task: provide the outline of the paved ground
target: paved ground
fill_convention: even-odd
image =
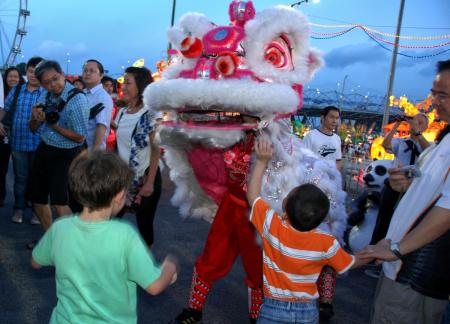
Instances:
[[[0,209],[0,324],[19,323],[47,323],[53,307],[56,303],[54,273],[53,268],[45,268],[38,271],[32,269],[29,264],[31,252],[25,247],[28,242],[43,235],[40,226],[29,225],[30,214],[23,224],[15,224],[10,221],[12,211],[11,198],[12,194],[10,189],[6,205]],[[209,227],[206,222],[195,220],[182,220],[175,209],[170,204],[170,196],[173,191],[173,185],[164,172],[164,192],[160,202],[156,219],[155,257],[160,261],[168,252],[176,255],[182,267],[178,282],[161,295],[153,297],[140,290],[138,310],[139,314],[139,323],[166,323],[175,316],[185,305],[191,281],[191,271],[197,255],[201,252]],[[215,284],[209,297],[204,315],[204,323],[224,324],[229,323],[247,323],[247,291],[243,284],[244,274],[239,259],[229,275]],[[362,270],[355,270],[345,277],[339,278],[335,306],[336,316],[330,323],[362,324],[368,322],[369,311],[373,296],[376,280],[365,276]],[[134,221],[133,217],[129,216],[130,221]]]

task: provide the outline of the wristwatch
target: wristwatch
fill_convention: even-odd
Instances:
[[[390,251],[396,256],[400,259],[403,259],[404,257],[400,252],[400,247],[398,242],[391,242],[390,247]]]

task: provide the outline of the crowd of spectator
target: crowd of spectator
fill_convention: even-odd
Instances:
[[[7,68],[0,83],[0,208],[4,203],[6,192],[6,176],[11,158],[14,174],[14,202],[11,220],[19,225],[25,221],[28,207],[31,224],[40,224],[46,233],[40,241],[34,240],[27,245],[33,252],[32,266],[55,265],[57,269],[56,279],[62,290],[65,284],[62,276],[81,271],[80,264],[55,262],[54,258],[64,259],[67,251],[76,251],[81,243],[91,250],[93,258],[84,258],[81,266],[103,270],[98,258],[113,266],[115,282],[125,284],[110,291],[97,291],[95,296],[81,281],[76,283],[91,297],[81,302],[100,309],[81,310],[93,318],[101,313],[108,319],[114,318],[117,309],[123,308],[124,320],[135,321],[136,295],[130,294],[130,304],[122,305],[120,297],[138,284],[152,294],[158,293],[176,280],[176,265],[169,257],[159,268],[148,252],[154,242],[153,223],[162,188],[160,165],[161,151],[155,141],[155,131],[161,118],[142,102],[144,89],[154,81],[147,68],[126,67],[119,100],[116,80],[106,75],[102,63],[94,59],[87,60],[81,68],[81,76],[71,81],[67,79],[58,62],[33,56],[27,63],[24,78],[16,67]],[[450,200],[449,196],[450,138],[448,124],[434,143],[429,143],[422,135],[428,124],[426,116],[420,114],[407,121],[410,126],[410,138],[393,140],[399,121],[385,137],[382,145],[387,151],[395,154],[396,159],[383,192],[378,223],[371,244],[353,257],[346,253],[332,236],[315,230],[328,212],[329,200],[315,185],[296,187],[283,202],[283,207],[296,205],[282,215],[270,214],[279,221],[277,233],[271,237],[264,227],[271,208],[259,197],[262,176],[272,155],[271,143],[260,139],[255,144],[256,160],[247,194],[248,202],[254,205],[250,219],[265,240],[286,240],[286,235],[304,238],[304,232],[313,237],[317,246],[309,245],[311,250],[327,247],[319,260],[285,254],[281,245],[264,245],[265,261],[264,275],[284,287],[281,295],[295,296],[306,288],[297,282],[304,273],[280,279],[272,259],[275,255],[278,262],[303,262],[318,268],[320,274],[313,278],[321,316],[331,317],[337,274],[376,259],[385,261],[375,296],[373,323],[439,323],[447,305],[450,288],[450,262],[447,256],[450,248]],[[350,136],[342,142],[335,132],[340,116],[340,109],[330,105],[322,111],[320,128],[310,131],[303,140],[304,145],[332,166],[342,170],[342,154],[370,158],[371,137],[355,145]],[[82,243],[84,222],[101,222],[115,216],[121,217],[127,212],[135,213],[140,236],[127,226],[117,226],[109,232],[124,240],[115,242],[117,249],[102,245],[105,241],[93,236]],[[439,62],[432,90],[433,104],[440,119],[450,123],[450,61]],[[304,315],[305,309],[290,310],[291,302],[307,302],[280,298],[273,290],[264,301],[265,316],[276,318],[294,312]],[[77,297],[59,293],[58,297],[72,306],[55,308],[52,319],[78,317],[80,306],[73,303]],[[119,267],[126,263],[131,271],[129,278],[124,276]],[[52,226],[54,213],[57,217],[75,215]],[[309,203],[313,211],[311,215],[300,216]],[[92,275],[92,280],[102,283],[103,276]],[[296,249],[309,253],[304,246],[297,242]],[[311,309],[315,310],[316,300],[307,300]],[[303,223],[303,217],[311,217],[310,222]],[[318,323],[317,316],[308,322]],[[408,172],[401,168],[409,164]],[[295,224],[288,228],[284,222]],[[67,250],[55,249],[64,245]],[[314,198],[304,199],[310,193]],[[127,287],[130,279],[135,283]],[[335,254],[328,254],[333,247]]]

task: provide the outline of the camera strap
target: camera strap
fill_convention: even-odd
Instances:
[[[15,111],[17,106],[18,98],[22,88],[22,84],[18,84],[15,89],[14,96],[11,105],[10,104],[9,109],[6,113],[3,120],[3,124],[8,128],[11,130],[13,123]]]
[[[99,103],[90,108],[89,120],[94,119],[105,107],[103,103]]]
[[[411,151],[410,160],[410,165],[412,165],[415,163],[416,157],[420,155],[420,153],[416,145],[413,140],[409,139],[405,141],[405,143],[407,146],[407,147],[404,151],[405,153],[409,151]]]
[[[83,94],[84,96],[84,92],[76,88],[72,88],[74,89],[69,90],[67,99],[65,101],[61,98],[56,108],[58,112],[61,112],[64,108],[67,103],[78,94]],[[49,92],[47,92],[46,97],[46,101],[47,103],[50,99],[51,93]]]

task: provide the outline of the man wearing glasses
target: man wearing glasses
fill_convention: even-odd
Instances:
[[[73,87],[70,83],[66,82],[64,74],[59,64],[55,61],[43,61],[35,68],[35,75],[48,93],[39,100],[41,104],[34,107],[29,127],[35,132],[39,131],[42,140],[37,149],[32,170],[32,183],[31,196],[35,211],[44,229],[48,229],[52,223],[52,214],[50,204],[54,207],[58,216],[72,214],[69,206],[68,187],[68,169],[73,159],[85,148],[85,144],[89,114],[88,102],[84,94]]]

